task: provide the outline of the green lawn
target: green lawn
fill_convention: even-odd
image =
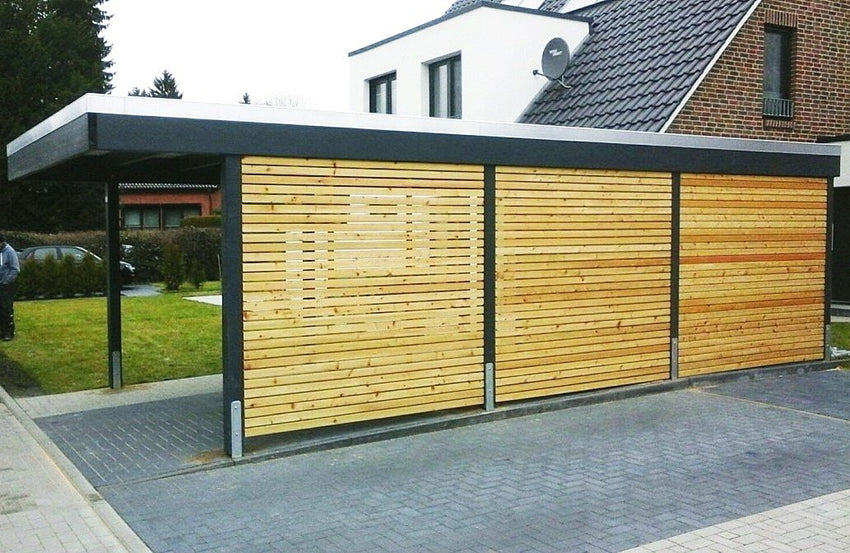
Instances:
[[[15,302],[16,336],[12,342],[0,342],[0,374],[7,380],[15,376],[19,383],[38,386],[43,393],[60,393],[108,386],[106,322],[106,299],[101,297]],[[150,297],[122,297],[122,306],[124,383],[130,384],[221,373],[221,338],[220,307],[186,300],[186,295],[219,293],[219,283],[208,283],[199,292],[191,288]]]
[[[831,337],[830,341],[831,345],[835,346],[841,349],[850,350],[850,323],[833,323],[831,326]]]

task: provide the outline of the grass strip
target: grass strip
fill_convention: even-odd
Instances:
[[[12,387],[36,388],[38,392],[50,394],[108,387],[106,304],[105,297],[16,302],[16,337],[14,341],[0,343],[0,382],[12,380]],[[146,297],[122,297],[123,372],[125,384],[133,384],[221,373],[221,318],[220,307],[186,300],[185,296],[193,294],[185,290],[177,293],[167,293]],[[213,285],[208,285],[200,293],[218,293]]]

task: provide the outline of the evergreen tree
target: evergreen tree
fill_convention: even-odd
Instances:
[[[243,94],[241,104],[251,104],[251,99],[249,93],[247,93],[247,92]]]
[[[173,291],[179,289],[185,278],[185,257],[182,250],[178,244],[172,241],[164,245],[162,265],[161,269],[166,290]]]
[[[110,49],[100,34],[110,19],[99,7],[104,0],[5,0],[0,3],[0,123],[0,142],[3,146],[31,127],[87,92],[103,93],[110,90],[112,75],[109,70],[113,62],[107,60]],[[0,156],[0,220],[3,228],[10,229],[54,232],[60,230],[101,228],[103,224],[103,187],[74,187],[27,183],[7,183],[7,161],[4,147]]]
[[[168,70],[164,70],[161,76],[154,78],[153,86],[145,91],[135,86],[129,93],[130,96],[137,96],[163,98],[182,99],[182,92],[179,91],[178,86],[174,77]]]

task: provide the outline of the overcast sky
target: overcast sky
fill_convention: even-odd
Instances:
[[[441,16],[451,4],[451,0],[108,0],[101,8],[112,16],[104,35],[112,50],[114,95],[125,95],[135,86],[146,89],[152,86],[153,79],[167,69],[174,75],[185,100],[220,103],[238,103],[247,91],[255,103],[287,96],[298,98],[300,108],[348,111],[348,52]]]

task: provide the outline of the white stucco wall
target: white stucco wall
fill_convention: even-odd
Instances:
[[[841,175],[835,179],[834,184],[837,187],[850,187],[850,141],[849,141],[835,143],[842,147],[841,158]]]
[[[586,22],[567,19],[557,14],[545,15],[483,6],[392,39],[385,43],[354,53],[349,57],[350,77],[350,110],[357,112],[369,112],[369,80],[396,71],[396,114],[411,116],[429,116],[429,102],[428,63],[460,53],[462,66],[462,116],[468,120],[514,122],[547,82],[543,76],[533,76],[533,70],[540,69],[542,50],[550,38],[559,37],[565,40],[573,53],[587,36],[590,27]]]

